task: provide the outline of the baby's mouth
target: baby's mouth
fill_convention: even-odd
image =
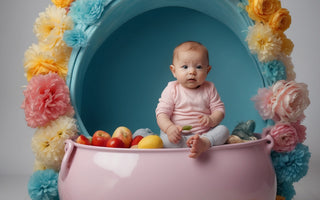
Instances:
[[[188,78],[188,81],[196,81],[196,79],[194,78]]]

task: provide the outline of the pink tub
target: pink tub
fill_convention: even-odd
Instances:
[[[245,40],[249,26],[253,25],[246,12],[238,7],[244,0],[159,0],[155,1],[145,0],[112,0],[106,7],[97,24],[84,28],[88,39],[87,46],[73,49],[69,62],[67,80],[80,134],[91,136],[97,129],[111,132],[119,126],[126,126],[132,130],[147,127],[155,131],[159,130],[155,118],[154,110],[163,89],[173,78],[169,70],[170,61],[173,48],[181,42],[195,40],[204,44],[210,50],[214,68],[207,77],[208,81],[214,82],[226,107],[226,116],[223,123],[231,131],[239,122],[254,119],[257,125],[256,131],[260,133],[267,124],[260,116],[250,99],[256,94],[258,88],[266,87],[266,80],[261,71],[262,65],[250,51]],[[271,138],[267,138],[247,143],[213,147],[199,159],[188,159],[189,149],[163,149],[147,150],[102,148],[77,144],[70,140],[66,143],[66,152],[59,175],[59,192],[61,200],[100,200],[104,199],[163,200],[274,200],[276,195],[276,179],[270,156],[270,152],[273,145]]]
[[[276,180],[274,170],[270,158],[270,152],[274,142],[269,137],[255,141],[241,144],[226,145],[213,147],[199,159],[188,158],[189,148],[177,149],[155,149],[151,150],[106,148],[82,145],[70,140],[66,141],[66,153],[62,163],[59,179],[59,192],[61,200],[100,200],[104,199],[113,200],[117,199],[122,200],[126,199],[153,200],[210,200],[214,199],[221,200],[274,200],[276,196]]]

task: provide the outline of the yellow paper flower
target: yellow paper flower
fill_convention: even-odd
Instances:
[[[35,158],[34,166],[33,170],[35,171],[42,170],[46,170],[47,169],[45,165],[41,162],[36,159]]]
[[[69,57],[67,51],[68,50],[64,50],[67,52],[62,54],[56,53],[60,51],[49,51],[45,49],[43,50],[44,47],[40,44],[41,45],[32,44],[29,48],[25,53],[24,66],[25,71],[25,75],[28,81],[34,76],[39,74],[43,74],[44,75],[49,73],[50,72],[56,73],[61,77],[64,79],[66,78],[68,70],[67,66]]]
[[[42,51],[46,51],[49,52],[52,57],[54,57],[59,60],[65,60],[67,63],[69,59],[72,51],[72,48],[66,45],[67,44],[63,41],[61,41],[61,45],[57,46],[51,46],[45,43],[39,43],[39,45]]]
[[[281,53],[282,41],[278,34],[274,34],[270,27],[261,23],[256,23],[253,27],[249,27],[249,31],[246,40],[248,42],[248,46],[251,52],[258,55],[258,58],[260,62],[268,62],[276,59],[280,54]]]
[[[270,18],[269,21],[269,25],[273,31],[278,32],[283,32],[289,28],[291,24],[291,17],[288,10],[284,8],[281,8],[275,12]]]
[[[46,8],[45,12],[41,12],[34,25],[34,32],[38,38],[39,42],[43,43],[51,47],[52,48],[55,46],[65,45],[64,41],[63,40],[63,35],[66,30],[70,30],[73,29],[73,25],[74,25],[71,17],[67,15],[66,9],[62,8],[58,8],[55,6],[51,5],[47,8]]]
[[[51,0],[54,5],[60,8],[64,8],[69,7],[74,0]]]
[[[276,196],[276,200],[285,200],[285,197],[278,195]]]
[[[285,55],[290,56],[292,52],[294,47],[294,43],[289,39],[288,39],[286,35],[282,33],[281,35],[280,33],[280,35],[282,42],[281,50]]]
[[[283,54],[279,57],[280,62],[281,60],[284,65],[285,65],[286,69],[287,81],[292,81],[296,79],[296,73],[294,71],[294,65],[293,65],[291,57],[287,56]]]
[[[46,127],[42,127],[37,130],[32,139],[32,149],[34,153],[37,160],[42,163],[45,167],[49,169],[53,169],[59,171],[62,160],[65,152],[64,149],[65,143],[64,145],[64,140],[73,138],[77,136],[77,129],[75,119],[67,116],[63,116],[52,122]]]
[[[268,22],[271,15],[281,8],[281,2],[278,0],[249,0],[249,3],[246,9],[250,18],[256,21],[266,23]]]

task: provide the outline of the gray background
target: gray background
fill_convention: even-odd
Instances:
[[[27,184],[29,177],[33,172],[33,164],[34,158],[31,149],[31,139],[35,130],[27,127],[24,117],[24,113],[20,106],[23,100],[23,85],[27,84],[24,74],[23,63],[24,53],[29,46],[33,43],[37,43],[36,39],[33,33],[33,24],[39,13],[44,11],[51,1],[47,0],[14,0],[10,1],[1,1],[0,14],[1,27],[0,32],[1,61],[0,82],[1,95],[0,114],[1,135],[0,142],[0,199],[28,199],[27,188]],[[319,199],[320,193],[318,189],[320,184],[320,146],[318,142],[320,141],[320,134],[318,130],[318,126],[320,117],[320,95],[319,93],[320,81],[319,77],[320,73],[320,52],[319,48],[320,44],[320,11],[320,0],[282,0],[282,6],[289,9],[292,17],[292,23],[290,28],[286,33],[288,37],[294,42],[295,46],[292,56],[297,75],[296,82],[303,82],[309,85],[311,104],[305,113],[307,117],[304,123],[307,127],[307,139],[305,144],[309,145],[312,155],[308,175],[295,185],[297,193],[295,199],[303,199],[314,200]]]

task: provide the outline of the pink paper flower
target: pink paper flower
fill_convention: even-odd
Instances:
[[[261,116],[264,120],[269,119],[270,119],[273,117],[271,101],[272,95],[273,95],[272,90],[271,90],[267,88],[261,88],[258,90],[258,94],[251,99],[251,100],[255,102],[255,107],[258,111]]]
[[[303,143],[305,141],[306,137],[306,128],[303,124],[302,126],[300,121],[298,121],[294,123],[291,123],[294,127],[296,130],[298,135],[299,141],[299,143]]]
[[[50,73],[45,75],[39,75],[35,76],[30,80],[28,85],[24,93],[25,98],[23,103],[21,107],[25,110],[25,116],[28,126],[33,128],[41,126],[45,126],[52,120],[54,120],[63,115],[73,115],[74,111],[70,103],[69,90],[64,80],[60,76],[55,73]]]
[[[299,139],[298,134],[296,129],[291,123],[285,122],[286,123],[279,122],[274,126],[266,128],[263,131],[263,136],[268,135],[272,136],[274,140],[274,145],[273,150],[279,152],[288,152],[293,150],[299,142]]]
[[[295,122],[302,119],[304,116],[304,111],[310,103],[309,96],[308,98],[309,93],[306,84],[302,83],[297,83],[294,81],[278,81],[272,86],[273,96],[271,100],[272,108],[272,113],[274,114],[273,119],[276,121],[280,121]]]
[[[277,82],[270,88],[260,88],[257,95],[251,99],[255,102],[255,106],[261,116],[264,120],[268,119],[272,119],[277,122],[279,121],[286,122],[296,122],[302,120],[304,117],[304,111],[310,103],[309,96],[308,98],[309,93],[306,84],[302,83],[297,83],[294,81],[287,81],[281,80]]]

